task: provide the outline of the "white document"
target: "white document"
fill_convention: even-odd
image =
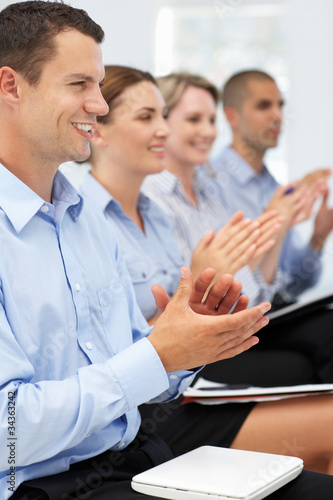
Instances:
[[[242,387],[218,383],[207,380],[203,378],[199,378],[193,386],[186,389],[183,394],[187,402],[193,401],[203,404],[220,404],[234,402],[264,401],[306,396],[312,395],[333,393],[333,384],[309,384],[292,386],[270,387],[264,387],[246,386]]]
[[[321,307],[330,307],[333,303],[333,292],[331,291],[326,293],[322,294],[310,299],[300,301],[272,312],[267,313],[267,317],[271,320],[279,318],[283,319],[287,317],[295,316],[304,312],[309,312],[317,309]]]

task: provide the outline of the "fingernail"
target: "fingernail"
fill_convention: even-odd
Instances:
[[[269,318],[264,316],[261,320],[261,327],[262,327],[266,326],[269,322]]]
[[[180,271],[181,278],[186,278],[186,272],[184,268],[181,268]]]
[[[261,313],[264,314],[270,310],[271,308],[271,304],[268,304],[261,309]]]

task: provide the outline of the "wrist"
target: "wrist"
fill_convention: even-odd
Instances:
[[[320,235],[316,235],[314,234],[311,239],[311,242],[310,242],[313,249],[314,250],[318,252],[322,250],[324,246],[326,239],[327,238]]]

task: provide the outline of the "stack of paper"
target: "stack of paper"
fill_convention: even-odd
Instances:
[[[277,400],[286,398],[299,397],[313,395],[333,393],[333,384],[311,384],[291,386],[271,387],[261,387],[233,385],[222,384],[199,378],[193,386],[186,389],[183,394],[185,398],[184,403],[195,402],[208,405],[236,402],[265,401]]]

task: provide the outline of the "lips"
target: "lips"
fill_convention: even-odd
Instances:
[[[166,154],[165,149],[165,147],[166,146],[158,144],[160,145],[153,145],[148,148],[151,153],[160,158],[164,158]]]

